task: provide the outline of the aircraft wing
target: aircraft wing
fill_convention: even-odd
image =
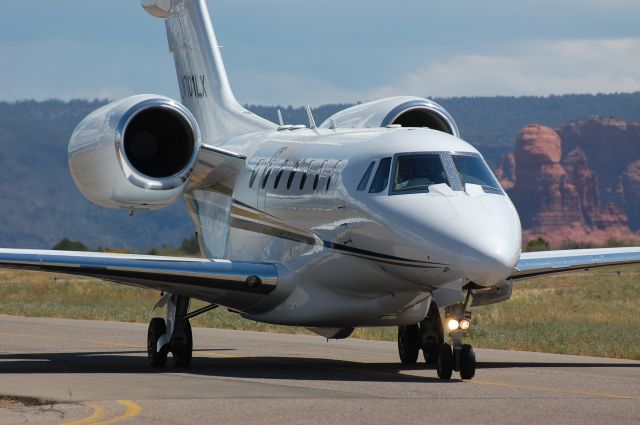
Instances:
[[[258,302],[266,295],[275,289],[278,280],[276,267],[271,264],[234,262],[227,260],[211,260],[199,258],[165,257],[157,256],[46,250],[0,249],[0,268],[24,269],[87,276],[139,287],[154,289],[191,297],[234,308],[247,308]]]
[[[520,258],[510,279],[517,280],[527,279],[546,275],[581,270],[588,270],[596,268],[609,267],[634,264],[640,264],[640,247],[623,248],[580,249],[572,250],[564,250],[533,252],[522,253]]]

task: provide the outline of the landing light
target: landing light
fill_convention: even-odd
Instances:
[[[460,327],[460,323],[458,320],[454,319],[449,319],[447,323],[447,326],[449,330],[454,331],[452,330],[456,330]]]
[[[470,326],[470,321],[466,319],[464,319],[460,321],[460,328],[463,330],[467,330]]]

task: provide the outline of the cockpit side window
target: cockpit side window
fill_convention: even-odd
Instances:
[[[369,193],[379,193],[386,189],[388,185],[389,176],[390,172],[391,159],[392,158],[389,157],[381,159],[369,191]]]
[[[474,155],[461,155],[453,154],[452,158],[461,180],[462,184],[475,184],[481,186],[485,192],[496,193],[503,193],[500,185],[486,164],[481,157]]]
[[[449,181],[444,168],[439,154],[409,154],[409,155],[398,156],[394,171],[392,191],[396,192],[427,191],[429,186],[431,185],[444,183],[450,185]]]
[[[368,182],[374,167],[376,161],[372,161],[362,177],[358,185],[357,189],[358,191],[362,191],[366,189]]]

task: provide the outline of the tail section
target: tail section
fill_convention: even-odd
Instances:
[[[237,101],[231,90],[207,8],[204,0],[141,0],[142,7],[153,16],[165,19],[165,23],[169,47],[174,56],[175,65],[183,103],[195,117],[201,129],[203,142],[209,145],[215,145],[226,139],[247,133],[275,128],[275,124],[261,118],[242,107]]]

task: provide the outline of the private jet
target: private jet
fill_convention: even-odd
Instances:
[[[82,275],[162,292],[154,308],[166,310],[165,316],[151,319],[147,337],[148,364],[158,368],[165,366],[171,353],[174,365],[187,367],[192,361],[193,340],[190,319],[220,306],[253,321],[303,327],[329,339],[348,338],[356,327],[398,327],[398,352],[402,364],[416,364],[421,350],[426,364],[436,369],[438,377],[447,381],[455,370],[463,380],[475,376],[476,362],[473,346],[464,343],[464,335],[471,325],[471,308],[509,300],[514,282],[544,275],[640,262],[640,247],[521,253],[522,231],[518,213],[479,152],[462,138],[453,117],[439,104],[421,97],[400,96],[363,103],[338,112],[318,126],[308,107],[309,125],[290,125],[261,118],[240,105],[231,90],[205,0],[141,0],[145,12],[165,23],[168,45],[174,60],[182,101],[155,94],[136,95],[102,106],[81,121],[69,139],[68,154],[69,169],[80,192],[94,204],[133,212],[161,209],[183,199],[194,223],[202,258],[189,258],[44,250],[0,249],[0,267]],[[190,310],[190,299],[206,301],[206,307]]]

